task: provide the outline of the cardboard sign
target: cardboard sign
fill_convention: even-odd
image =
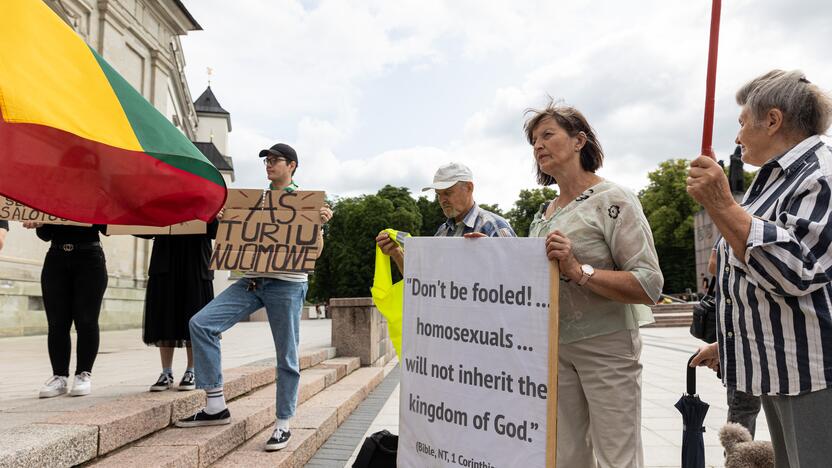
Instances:
[[[550,384],[550,272],[543,238],[507,238],[468,240],[457,238],[414,237],[406,240],[407,259],[405,263],[399,439],[397,465],[404,468],[477,466],[488,467],[552,467],[553,451],[547,452],[550,432],[557,422],[549,419],[550,406],[556,408],[556,386]]]
[[[12,199],[0,196],[0,219],[20,222],[29,221],[47,224],[57,224],[81,226],[90,226],[90,224],[79,223],[55,216],[34,209]]]
[[[116,225],[107,225],[107,235],[178,235],[207,234],[207,224],[199,220],[194,220],[164,227],[144,226]]]
[[[262,272],[288,272],[307,273],[313,271],[319,253],[318,244],[321,228],[320,210],[324,203],[325,192],[319,191],[299,191],[291,192],[249,189],[229,189],[223,216],[219,224],[215,247],[210,264],[210,269],[219,270]]]

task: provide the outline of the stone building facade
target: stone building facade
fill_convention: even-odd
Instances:
[[[228,184],[233,180],[233,164],[227,153],[227,140],[231,125],[229,112],[218,115],[213,108],[199,110],[199,100],[194,104],[184,72],[185,62],[179,37],[202,28],[179,0],[43,0],[151,103],[204,152],[222,173]],[[38,239],[33,231],[23,229],[19,223],[12,223],[5,247],[0,253],[0,337],[45,333],[46,322],[40,288],[40,271],[48,244]],[[106,293],[100,321],[102,329],[141,327],[146,278],[152,242],[130,236],[102,237],[109,275],[109,286]],[[217,284],[221,289],[226,283],[227,272],[217,272]],[[221,110],[209,86],[206,92]]]

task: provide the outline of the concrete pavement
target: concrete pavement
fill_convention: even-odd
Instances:
[[[681,459],[682,420],[674,405],[685,391],[685,367],[688,359],[702,343],[689,335],[687,328],[651,328],[641,330],[643,342],[642,361],[644,367],[642,390],[642,434],[646,468],[679,468]],[[726,421],[727,407],[724,388],[713,372],[701,367],[697,372],[697,390],[702,400],[711,405],[705,421],[706,431],[704,435],[707,467],[724,467],[723,450],[718,439],[718,431]],[[364,436],[385,429],[398,435],[399,391],[397,387],[380,410]],[[770,440],[764,414],[761,410],[757,423],[757,440]],[[352,457],[344,466],[351,467],[360,445],[355,450]]]
[[[158,348],[145,346],[141,340],[141,329],[102,332],[100,350],[92,374],[93,391],[90,395],[82,397],[61,396],[49,399],[38,399],[38,390],[51,375],[45,335],[0,339],[0,430],[46,419],[55,413],[83,408],[134,393],[146,392],[161,372]],[[222,334],[223,368],[231,368],[274,356],[274,347],[268,322],[243,322]],[[330,346],[330,320],[302,320],[301,325],[301,351]],[[187,365],[184,348],[175,352],[173,368],[177,382]],[[69,371],[74,372],[74,334],[73,337],[73,357]]]
[[[143,392],[154,382],[160,371],[158,351],[142,344],[139,330],[103,331],[100,352],[93,374],[93,393],[89,396],[73,398],[65,396],[44,400],[37,399],[38,389],[51,373],[46,350],[46,336],[6,338],[0,339],[0,415],[0,430],[44,419],[54,413],[87,407],[132,393]],[[646,465],[651,468],[678,467],[680,462],[682,425],[680,416],[673,405],[685,391],[685,363],[701,342],[689,336],[686,328],[655,328],[642,330],[644,346],[642,351],[643,375],[643,417],[642,432]],[[267,322],[240,323],[223,335],[223,363],[225,368],[237,366],[274,356],[273,346]],[[723,467],[723,457],[717,434],[726,419],[725,390],[710,370],[698,369],[698,391],[702,399],[711,405],[706,421],[705,435],[707,467]],[[310,349],[329,346],[331,321],[327,320],[306,320],[301,322],[301,349]],[[398,393],[396,389],[377,413],[366,435],[382,429],[398,433]],[[180,349],[175,356],[174,371],[178,379],[185,366],[185,353]],[[757,439],[770,440],[763,413],[758,418]],[[351,466],[351,460],[344,466]]]

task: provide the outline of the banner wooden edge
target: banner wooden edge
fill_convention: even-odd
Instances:
[[[548,390],[546,420],[546,468],[556,468],[557,440],[557,414],[558,392],[559,322],[559,290],[560,274],[558,264],[553,261],[549,261],[549,281],[550,285],[549,298],[548,341]]]

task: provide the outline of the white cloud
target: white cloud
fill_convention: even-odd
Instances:
[[[374,192],[387,183],[408,187],[414,192],[430,181],[436,166],[454,160],[468,164],[476,172],[478,201],[509,208],[521,188],[535,187],[530,150],[522,131],[524,108],[544,106],[547,94],[582,109],[597,131],[607,154],[601,175],[637,190],[647,183],[647,173],[665,159],[696,156],[700,144],[710,2],[531,1],[497,2],[421,0],[346,2],[322,0],[310,6],[294,1],[239,1],[232,10],[220,0],[192,0],[185,2],[205,30],[183,39],[191,84],[196,91],[204,82],[202,71],[206,65],[215,68],[214,91],[235,122],[230,144],[240,186],[262,186],[264,178],[256,151],[282,140],[297,148],[301,161],[298,177],[303,186],[345,196]],[[717,108],[713,147],[724,156],[732,152],[737,110],[732,94],[743,82],[772,68],[802,68],[813,81],[832,88],[832,69],[825,48],[832,8],[826,1],[740,0],[723,4],[717,88]],[[445,129],[444,140],[420,144],[418,131]],[[403,75],[425,77],[419,86],[401,87],[387,81]],[[410,116],[420,119],[417,131]],[[401,93],[417,93],[403,101]],[[370,145],[382,139],[385,146]]]

